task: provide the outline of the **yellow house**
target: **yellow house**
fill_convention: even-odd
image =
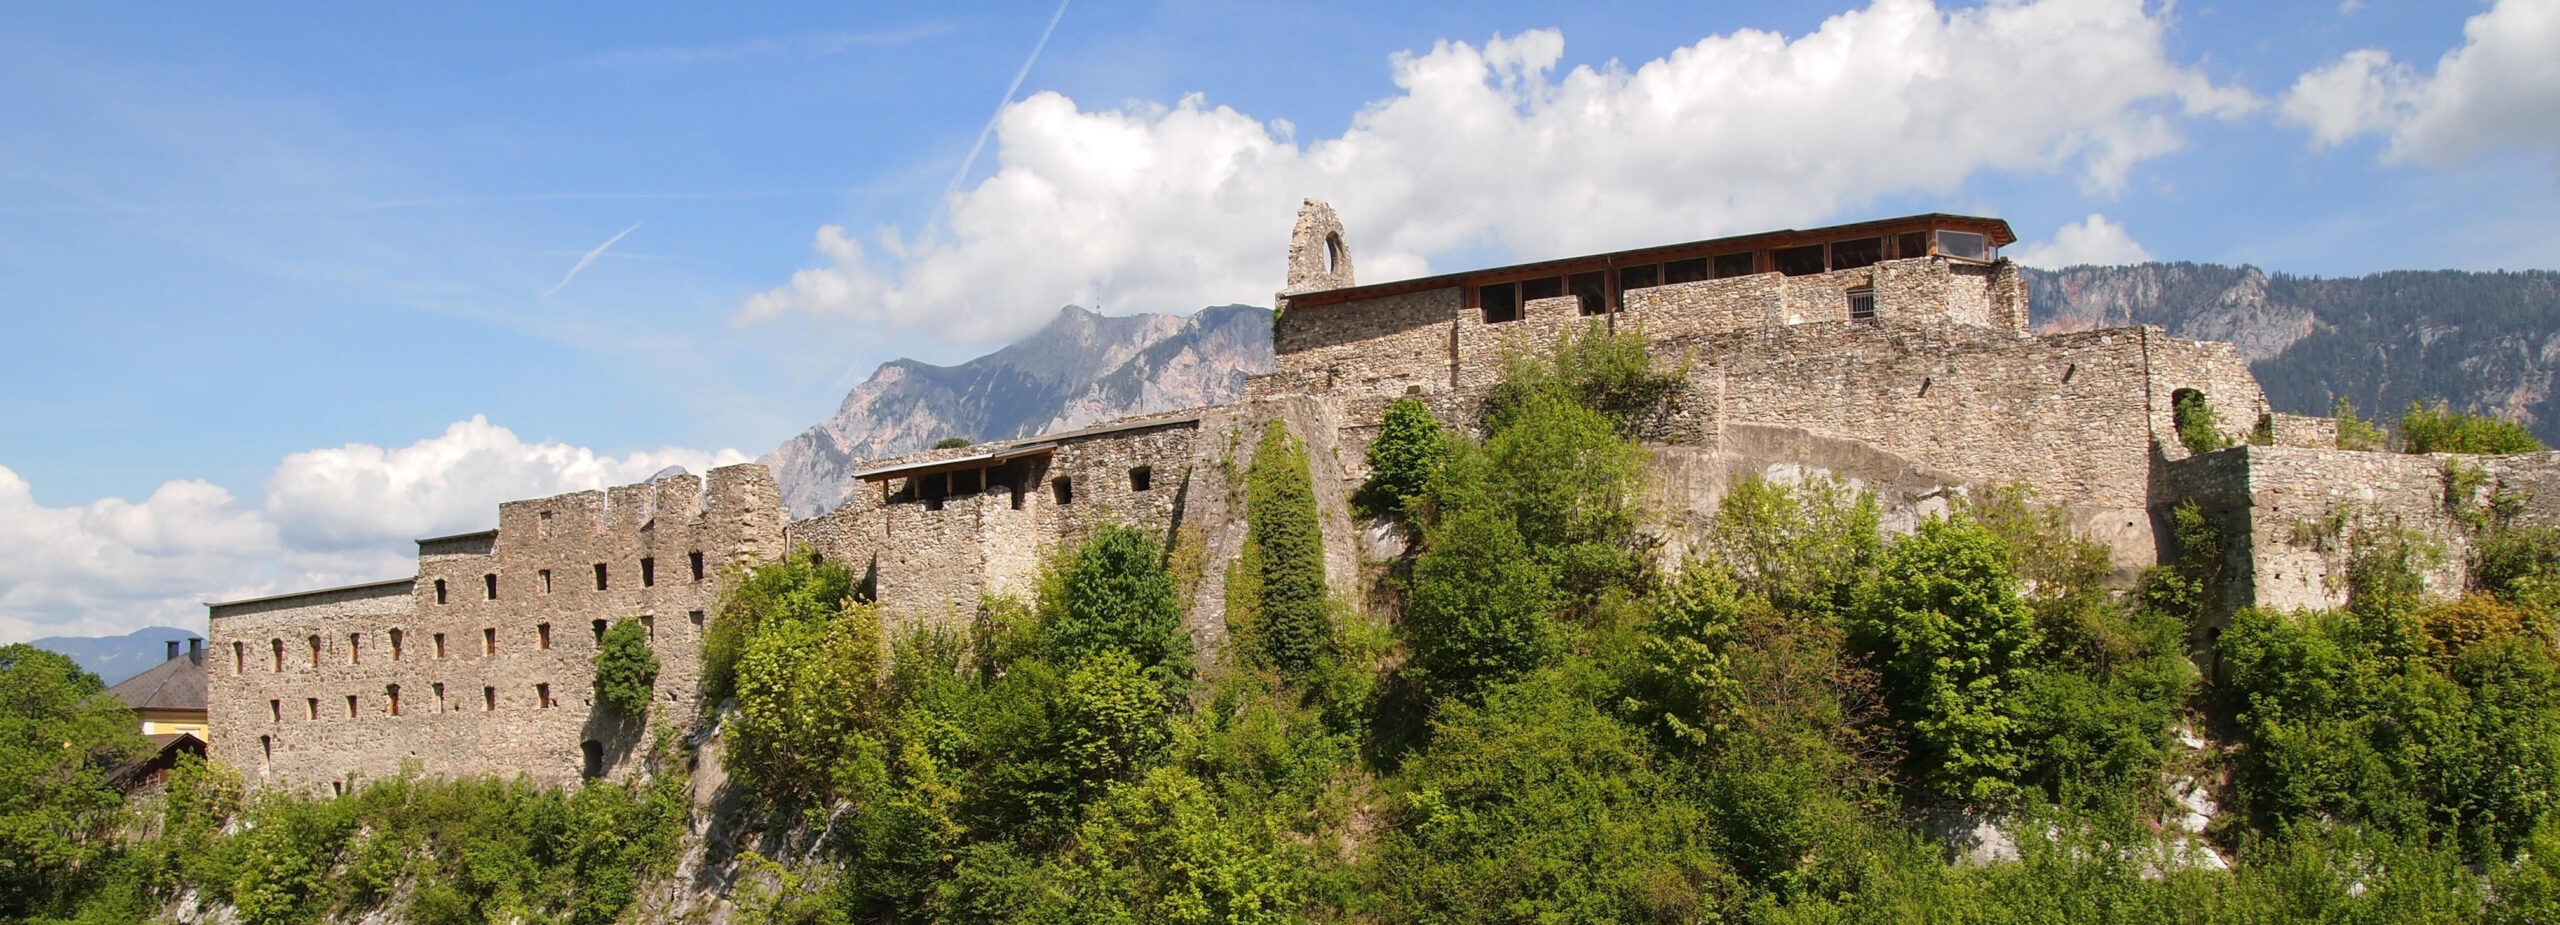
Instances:
[[[177,641],[170,641],[167,660],[115,686],[108,691],[126,701],[139,716],[140,732],[147,737],[190,735],[200,742],[209,739],[207,720],[207,679],[201,638],[191,640],[187,651],[181,655]]]

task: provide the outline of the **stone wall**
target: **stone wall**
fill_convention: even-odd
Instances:
[[[2318,449],[2337,449],[2339,440],[2338,422],[2333,418],[2277,413],[2271,413],[2265,417],[2267,442],[2274,445]]]
[[[2345,604],[2344,577],[2358,531],[2397,528],[2421,536],[2444,554],[2425,575],[2430,593],[2458,596],[2468,585],[2468,551],[2492,501],[2504,497],[2514,506],[2517,524],[2560,527],[2560,452],[2491,457],[2446,454],[2422,455],[2279,446],[2244,446],[2182,460],[2165,467],[2169,489],[2160,502],[2161,517],[2175,504],[2191,501],[2223,528],[2233,582],[2226,590],[2226,607],[2327,608]],[[2455,471],[2476,472],[2477,485],[2467,497],[2452,496]]]
[[[375,593],[303,595],[278,604],[250,602],[214,606],[210,629],[219,649],[234,641],[270,655],[264,671],[216,672],[209,686],[218,755],[266,785],[310,789],[396,774],[409,761],[434,774],[526,774],[545,782],[570,782],[590,770],[620,777],[656,719],[633,720],[595,704],[594,665],[600,626],[635,618],[646,626],[662,668],[655,689],[667,719],[688,719],[698,698],[701,629],[718,601],[724,568],[766,561],[781,549],[783,513],[769,469],[746,464],[714,470],[708,480],[681,474],[642,484],[501,504],[497,531],[420,542],[419,573],[396,599]],[[263,735],[278,748],[271,760],[257,744]],[[286,650],[282,671],[271,657],[279,641]]]
[[[1431,391],[1449,387],[1452,375],[1452,325],[1463,303],[1461,290],[1453,287],[1301,309],[1283,305],[1275,327],[1275,372],[1249,380],[1248,397],[1269,397],[1288,394],[1405,394],[1409,391]]]

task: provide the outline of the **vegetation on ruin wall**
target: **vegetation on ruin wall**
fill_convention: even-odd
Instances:
[[[2560,830],[2548,781],[2560,778],[2560,662],[2552,637],[2560,535],[2486,523],[2468,597],[2425,596],[2426,546],[2385,529],[2350,535],[2349,605],[2335,613],[2231,614],[2217,654],[2189,660],[2230,580],[2217,523],[2190,504],[2166,518],[2179,555],[2124,593],[2107,588],[2108,558],[2022,491],[1984,491],[1898,535],[1885,532],[1876,500],[1840,482],[1741,480],[1703,525],[1648,525],[1636,506],[1647,403],[1609,400],[1678,377],[1637,363],[1642,344],[1592,331],[1543,364],[1524,360],[1484,418],[1440,433],[1428,477],[1398,505],[1418,542],[1381,580],[1402,621],[1382,626],[1334,601],[1332,638],[1303,673],[1276,670],[1260,648],[1231,647],[1195,674],[1179,581],[1156,537],[1112,527],[1061,553],[1031,600],[992,599],[966,628],[885,630],[846,572],[803,553],[734,578],[705,659],[725,699],[731,783],[810,848],[733,895],[741,922],[2316,921],[2530,922],[2560,920]],[[436,921],[602,919],[621,907],[615,879],[657,872],[684,821],[680,778],[552,792],[498,783],[377,782],[340,801],[240,797],[235,780],[191,768],[122,840],[92,814],[38,882],[11,866],[13,914],[129,921],[191,888],[263,922],[407,904],[390,917]],[[10,719],[11,791],[84,761],[107,735],[68,749]],[[1988,826],[2017,842],[2014,862],[1953,864],[1942,833]],[[2177,788],[2205,782],[2223,809],[2206,833],[2184,834]],[[1262,607],[1269,563],[1230,573],[1230,601]],[[0,690],[58,689],[57,704],[95,687],[6,677]],[[1652,530],[1687,529],[1685,561],[1664,562]],[[0,838],[41,829],[17,801]],[[2193,863],[2210,845],[2230,869]]]

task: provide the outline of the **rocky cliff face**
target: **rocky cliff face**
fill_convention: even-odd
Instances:
[[[2277,411],[2326,415],[2340,396],[2350,400],[2368,417],[2395,419],[2411,402],[2440,400],[2524,421],[2545,442],[2560,446],[2560,409],[2552,403],[2555,374],[2560,374],[2560,272],[2395,271],[2352,278],[2328,279],[2266,274],[2254,267],[2155,263],[2028,272],[2032,318],[2039,330],[2073,330],[2121,324],[2158,324],[2176,336],[2231,341],[2248,359]]]
[[[904,359],[885,364],[848,394],[835,415],[765,455],[762,460],[775,471],[785,503],[794,517],[815,516],[841,504],[852,473],[863,461],[921,450],[948,436],[977,441],[1011,439],[1130,415],[1224,403],[1241,397],[1245,376],[1273,368],[1269,310],[1240,305],[1207,308],[1188,317],[1156,314],[1108,317],[1071,305],[1031,336],[990,354],[947,368]]]

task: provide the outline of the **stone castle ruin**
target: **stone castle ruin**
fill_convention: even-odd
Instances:
[[[2560,523],[2560,453],[2480,458],[2339,451],[2333,422],[2277,413],[2230,344],[2180,339],[2148,326],[2036,335],[2018,268],[1998,253],[2016,238],[2000,219],[1934,214],[1707,240],[1358,286],[1345,232],[1330,206],[1309,199],[1292,234],[1275,320],[1276,370],[1251,379],[1243,401],[1030,438],[881,459],[854,474],[848,503],[819,517],[789,520],[769,470],[752,464],[501,505],[497,530],[419,541],[417,574],[393,581],[210,605],[209,752],[259,785],[327,791],[415,766],[429,774],[520,773],[548,783],[628,774],[658,720],[698,710],[701,642],[727,576],[804,547],[853,569],[893,619],[965,622],[986,594],[1028,594],[1048,554],[1103,522],[1139,524],[1200,565],[1188,620],[1203,653],[1223,638],[1224,573],[1243,541],[1241,473],[1264,422],[1279,419],[1308,444],[1332,576],[1349,595],[1366,544],[1346,502],[1386,404],[1412,396],[1452,425],[1467,426],[1512,351],[1537,351],[1590,323],[1642,334],[1659,361],[1686,365],[1686,392],[1648,430],[1650,525],[1677,558],[1735,479],[1837,476],[1876,494],[1891,524],[1907,526],[1972,490],[2022,484],[2109,550],[2121,577],[2174,556],[2167,512],[2191,500],[2225,528],[2230,606],[2318,607],[2341,603],[2344,529],[2389,522],[2441,541],[2452,551],[2429,578],[2439,592],[2458,592],[2467,578],[2461,550],[2486,507],[2527,522]],[[596,702],[593,660],[606,627],[636,618],[662,662],[653,718],[626,718]],[[2182,414],[2209,407],[2231,449],[2192,455],[2178,435]]]

